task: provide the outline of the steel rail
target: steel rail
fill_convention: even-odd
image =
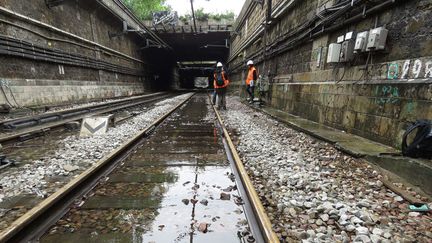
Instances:
[[[110,104],[115,104],[121,102],[131,101],[147,97],[164,94],[163,92],[157,92],[159,93],[155,93],[149,94],[136,96],[123,99],[115,100],[100,104],[92,105],[86,105],[81,107],[75,108],[67,109],[56,111],[47,112],[39,115],[34,116],[30,116],[17,118],[0,121],[0,126],[3,126],[5,123],[20,122],[30,119],[38,119],[61,114],[65,112],[67,113],[81,110],[82,109],[87,109]]]
[[[243,164],[234,144],[231,138],[217,109],[213,105],[213,109],[217,117],[218,122],[222,130],[224,144],[229,157],[232,163],[234,163],[233,169],[240,179],[241,187],[243,187],[246,194],[247,198],[245,206],[246,211],[245,212],[248,218],[248,221],[252,220],[253,222],[250,222],[251,229],[253,234],[256,238],[257,242],[260,242],[259,237],[263,237],[262,238],[264,242],[275,243],[280,243],[279,239],[273,230],[272,225],[266,213],[264,208]],[[252,212],[248,211],[249,206]],[[258,225],[254,225],[253,223],[254,222]]]
[[[99,181],[115,169],[125,157],[127,157],[131,151],[138,146],[141,140],[151,134],[152,131],[174,112],[191,98],[195,93],[191,93],[188,97],[183,100],[173,108],[159,118],[146,128],[135,135],[109,154],[104,157],[88,169],[39,204],[12,223],[7,229],[0,233],[0,243],[7,242],[26,242],[36,240],[44,234],[49,228],[53,224],[62,217],[76,200],[83,197],[97,185]]]
[[[103,107],[109,105],[114,105],[120,103],[124,103],[142,99],[143,98],[147,98],[158,95],[162,95],[166,93],[163,92],[159,92],[157,93],[149,94],[136,96],[123,99],[115,100],[100,104],[90,105],[86,105],[81,107],[56,111],[49,112],[34,116],[30,116],[11,119],[3,121],[0,121],[0,126],[4,126],[5,124],[12,123],[18,123],[23,122],[30,119],[40,119],[52,116],[55,116],[78,111],[85,109],[90,109],[99,107]]]
[[[128,108],[163,99],[168,97],[170,95],[155,96],[160,93],[150,95],[142,96],[138,98],[129,99],[90,106],[67,110],[68,111],[55,112],[34,117],[18,120],[22,124],[30,124],[31,127],[14,133],[8,134],[4,136],[0,136],[0,143],[9,143],[18,139],[24,136],[41,133],[44,133],[54,128],[60,127],[69,122],[76,121],[81,119],[90,115],[97,115]],[[40,124],[40,120],[46,121],[46,124]],[[4,125],[8,123],[3,123]]]

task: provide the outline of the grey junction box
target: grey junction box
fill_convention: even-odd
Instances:
[[[368,51],[369,50],[381,50],[385,49],[385,46],[388,34],[388,30],[382,27],[380,27],[378,28],[372,29],[369,34],[369,38],[367,46]]]

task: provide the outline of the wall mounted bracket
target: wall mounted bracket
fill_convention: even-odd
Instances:
[[[140,49],[142,50],[150,48],[162,48],[163,46],[152,40],[148,39],[146,39],[146,46],[145,46],[141,48]]]
[[[46,4],[48,8],[51,8],[61,5],[67,1],[68,0],[45,0],[45,4]]]
[[[112,38],[121,36],[131,32],[138,32],[145,33],[145,31],[141,30],[137,30],[129,29],[128,25],[126,21],[123,21],[123,28],[122,32],[118,33],[116,33],[108,31],[108,34],[110,39]]]
[[[262,6],[264,4],[264,0],[252,0],[253,2],[257,2],[258,3]]]

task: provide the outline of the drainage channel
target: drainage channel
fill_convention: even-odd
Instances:
[[[143,135],[137,135],[136,140],[140,140],[129,147],[113,152],[112,156],[118,165],[111,165],[92,180],[84,191],[83,184],[76,184],[65,190],[63,198],[58,198],[39,206],[44,212],[32,211],[26,216],[33,219],[21,227],[18,223],[27,219],[25,214],[2,238],[0,233],[0,242],[5,239],[22,240],[38,240],[42,242],[262,242],[276,242],[262,236],[272,229],[263,229],[260,217],[255,218],[256,212],[246,212],[257,208],[254,201],[248,200],[251,188],[239,182],[240,173],[229,162],[233,155],[226,152],[227,140],[222,138],[221,133],[228,135],[219,126],[206,95],[194,95],[190,100],[175,111],[156,129],[149,127]],[[73,196],[66,196],[68,191],[81,190]],[[150,136],[145,139],[140,138],[152,132]],[[102,163],[93,167],[103,167]]]

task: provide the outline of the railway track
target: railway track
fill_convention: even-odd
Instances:
[[[54,129],[61,127],[70,122],[81,120],[85,117],[110,113],[146,104],[168,98],[173,95],[163,92],[118,100],[105,103],[87,106],[55,112],[46,113],[39,115],[14,119],[0,122],[0,129],[3,131],[0,135],[0,143],[5,144],[17,141],[21,141],[40,136],[45,134]]]
[[[108,241],[121,242],[250,242],[279,242],[249,179],[220,116],[208,103],[208,97],[202,93],[188,98],[124,144],[17,220],[6,230],[0,234],[0,242],[18,242],[38,240],[42,242],[104,242]]]

